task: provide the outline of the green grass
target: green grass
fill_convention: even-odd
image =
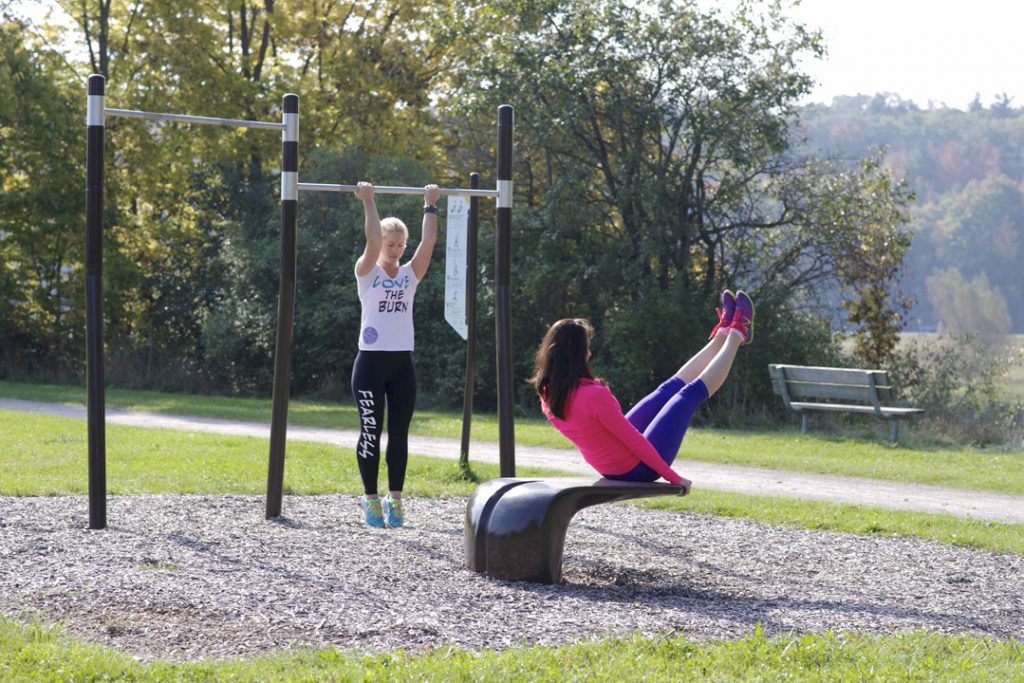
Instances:
[[[269,424],[271,417],[271,398],[242,398],[115,389],[106,389],[105,398],[107,408],[206,417]],[[359,429],[359,417],[354,407],[348,403],[294,399],[289,401],[288,418],[290,424],[349,429]],[[24,383],[0,381],[0,397],[75,405],[85,405],[87,398],[85,389],[81,387]],[[414,434],[460,439],[462,412],[419,409],[414,414],[411,430]],[[544,419],[517,420],[517,436],[526,442],[566,447]],[[475,415],[473,421],[473,437],[487,441],[498,441],[498,423],[495,415]]]
[[[783,470],[854,476],[910,483],[1018,494],[1024,494],[1024,453],[975,448],[948,448],[924,449],[902,444],[893,447],[881,441],[814,433],[802,434],[797,431],[773,432],[697,429],[688,433],[679,457],[688,460],[767,467]]]
[[[896,447],[889,446],[883,437],[857,438],[817,433],[801,434],[794,429],[778,431],[691,429],[684,442],[681,459],[774,468],[797,471],[866,477],[894,481],[1019,494],[1024,494],[1024,458],[1020,452],[973,448],[927,447],[915,442],[907,426],[905,439]],[[270,399],[227,398],[111,389],[107,393],[107,406],[115,408],[269,423]],[[293,399],[288,410],[290,424],[357,429],[359,425],[354,407],[333,403]],[[0,397],[82,405],[85,400],[85,390],[77,387],[0,382]],[[417,410],[411,427],[413,434],[459,439],[461,435],[461,412]],[[520,444],[569,449],[573,446],[542,418],[517,418],[515,426],[516,441]],[[498,425],[495,414],[474,415],[472,428],[474,440],[497,441]]]
[[[108,491],[112,494],[141,493],[265,494],[269,446],[265,439],[172,430],[108,425],[106,429]],[[11,495],[83,495],[87,493],[87,438],[85,421],[9,411],[0,411],[0,433],[4,434],[5,455],[0,460],[0,493]],[[360,493],[362,489],[353,450],[328,444],[290,442],[286,456],[284,489],[287,494]],[[407,492],[411,495],[468,495],[476,484],[459,478],[456,461],[414,456],[409,462]],[[498,476],[497,465],[473,464],[473,469],[483,480]],[[552,471],[521,468],[522,476],[551,476]]]
[[[750,520],[771,525],[781,525],[873,536],[907,536],[923,538],[968,548],[1020,555],[1024,556],[1024,524],[1011,524],[953,516],[815,501],[748,495],[698,489],[685,498],[660,498],[634,502],[638,506],[682,511]]]
[[[0,619],[0,678],[12,682],[101,680],[108,681],[292,681],[501,681],[505,683],[543,681],[678,681],[683,680],[750,681],[826,680],[831,681],[993,681],[1024,682],[1024,646],[1020,641],[914,632],[874,637],[842,633],[767,636],[759,629],[738,641],[697,642],[673,636],[591,640],[559,647],[516,647],[501,651],[469,652],[451,647],[415,656],[401,651],[366,656],[329,649],[270,655],[259,659],[178,663],[141,662],[112,650],[77,642],[62,635],[58,629]]]
[[[268,447],[264,439],[110,425],[107,429],[107,483],[110,494],[145,493],[265,494]],[[868,507],[734,494],[698,488],[689,497],[652,500],[647,505],[803,527],[865,534],[914,536],[981,549],[1024,555],[1024,526]],[[86,427],[82,420],[0,411],[0,433],[5,433],[5,457],[0,460],[0,495],[86,495],[87,489]],[[361,493],[361,483],[350,449],[324,444],[297,442],[289,445],[285,471],[286,494]],[[407,493],[412,496],[468,496],[477,484],[460,477],[455,461],[413,456],[409,463]],[[482,481],[499,476],[497,465],[473,464],[474,471]],[[557,471],[520,468],[520,476],[558,476]]]

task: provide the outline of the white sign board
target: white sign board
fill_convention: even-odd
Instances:
[[[466,278],[469,202],[468,198],[460,196],[449,196],[447,200],[447,226],[445,292],[445,319],[464,340],[468,338],[468,327],[466,319]]]

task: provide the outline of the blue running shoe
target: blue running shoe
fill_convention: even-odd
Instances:
[[[376,528],[385,528],[381,499],[379,497],[371,498],[364,495],[360,499],[361,506],[364,512],[364,518],[367,525]]]
[[[727,289],[722,292],[721,297],[722,306],[716,309],[716,313],[719,317],[719,321],[712,330],[708,338],[712,340],[719,330],[727,330],[731,325],[734,314],[736,302],[736,298],[732,291]]]
[[[748,344],[752,341],[754,328],[754,306],[749,296],[744,291],[740,290],[736,294],[735,312],[732,321],[731,328],[738,330],[742,333],[744,339],[743,344]]]
[[[401,498],[393,498],[389,493],[383,500],[382,504],[383,510],[387,520],[387,525],[392,528],[398,528],[404,526],[404,506]]]

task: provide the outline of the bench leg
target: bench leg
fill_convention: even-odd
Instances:
[[[894,419],[892,420],[891,441],[893,444],[897,443],[898,437],[898,427],[899,423],[898,420]]]
[[[480,501],[472,499],[467,514],[466,538],[467,566],[475,571],[483,572],[496,579],[554,584],[561,580],[562,555],[568,523],[576,510],[552,494],[540,481],[506,481],[510,484],[497,484],[489,490],[481,491]],[[487,485],[501,480],[491,480]],[[476,521],[470,519],[475,514]]]
[[[531,481],[527,479],[497,478],[486,482],[478,487],[471,496],[467,506],[464,538],[467,569],[484,573],[487,569],[487,542],[490,531],[490,520],[495,507],[500,499],[510,490]]]
[[[472,494],[467,508],[465,534],[467,568],[498,579],[553,584],[560,582],[562,574],[562,559],[567,528],[574,515],[584,508],[603,503],[662,495],[678,495],[679,487],[671,484],[623,482],[609,480],[549,479],[526,479],[502,478],[485,482]]]
[[[807,433],[808,429],[808,413],[801,413],[802,425],[802,433]]]

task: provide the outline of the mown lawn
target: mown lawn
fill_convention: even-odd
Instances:
[[[887,444],[881,426],[877,438],[859,438],[818,433],[801,434],[795,428],[775,431],[691,429],[683,443],[680,459],[863,477],[940,486],[1024,494],[1024,453],[990,449],[928,446],[914,441],[908,426],[906,438],[896,447]],[[270,423],[270,399],[230,398],[119,390],[107,391],[107,407],[114,408]],[[289,417],[290,424],[355,429],[359,427],[354,407],[335,403],[297,400],[290,402]],[[0,397],[80,405],[86,401],[84,388],[0,382]],[[413,434],[460,439],[462,412],[419,410],[413,417]],[[516,443],[569,449],[573,446],[542,418],[517,418],[515,425]],[[472,430],[474,440],[498,441],[497,417],[491,413],[473,417]]]
[[[918,632],[873,637],[846,633],[767,636],[759,630],[740,640],[701,643],[674,636],[604,639],[558,647],[515,647],[502,651],[469,652],[452,647],[421,655],[399,651],[365,656],[328,649],[268,655],[259,659],[173,663],[159,661],[144,663],[112,650],[64,638],[57,628],[0,619],[0,678],[8,682],[79,681],[197,682],[202,681],[500,681],[504,683],[546,681],[768,681],[911,681],[930,682],[1024,681],[1024,646],[1019,640],[998,640],[974,636],[947,636]]]
[[[268,450],[265,439],[111,425],[107,427],[107,485],[109,494],[154,493],[222,493],[261,495],[265,494]],[[909,535],[986,550],[1024,554],[1024,526],[879,508],[716,492],[699,487],[687,498],[664,498],[642,504],[802,527],[875,535]],[[86,428],[82,420],[0,411],[0,433],[5,434],[5,457],[0,460],[0,495],[87,495]],[[350,449],[324,444],[297,442],[289,444],[285,469],[284,489],[286,494],[361,493],[361,484]],[[462,477],[454,460],[413,456],[409,464],[407,494],[411,496],[468,496],[477,484]],[[500,476],[497,465],[473,464],[479,481]],[[556,471],[519,468],[520,476],[552,476]]]

